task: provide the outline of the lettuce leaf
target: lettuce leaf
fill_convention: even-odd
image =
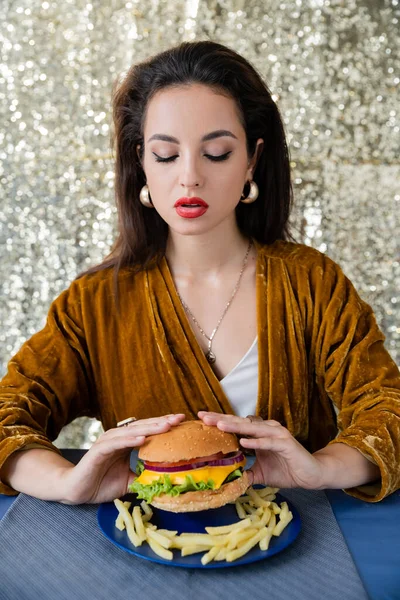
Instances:
[[[135,480],[129,485],[129,491],[136,493],[139,499],[144,499],[147,503],[151,502],[154,497],[163,494],[167,494],[173,496],[178,496],[182,493],[193,491],[202,491],[211,489],[211,490],[215,489],[215,484],[213,480],[195,482],[191,475],[186,475],[185,479],[185,483],[177,485],[173,485],[169,475],[166,474],[155,481],[146,485],[139,483]]]
[[[215,485],[214,481],[210,479],[206,482],[205,481],[195,482],[191,475],[186,475],[184,484],[175,485],[172,484],[169,474],[165,474],[150,484],[143,484],[139,483],[135,479],[129,487],[129,491],[138,495],[138,499],[144,499],[147,503],[151,502],[154,497],[163,494],[167,494],[171,496],[178,496],[182,493],[193,491],[198,491],[211,490],[215,489]],[[223,483],[227,483],[237,478],[241,477],[243,472],[240,467],[227,476]],[[137,474],[140,475],[144,469],[143,463],[139,459],[136,469]]]
[[[239,468],[234,471],[230,473],[224,481],[223,484],[227,483],[237,478],[241,477],[243,472],[241,468]]]
[[[140,476],[140,475],[145,469],[144,463],[139,458],[136,465],[135,471],[138,476]]]

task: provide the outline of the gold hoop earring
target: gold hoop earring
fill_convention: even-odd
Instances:
[[[148,208],[153,208],[153,204],[150,197],[149,189],[147,184],[145,184],[142,188],[139,195],[140,201],[142,205]]]
[[[246,204],[249,204],[254,202],[258,197],[259,193],[259,189],[255,181],[253,180],[248,182],[250,185],[250,189],[249,193],[247,197],[243,197],[243,193],[240,201]]]

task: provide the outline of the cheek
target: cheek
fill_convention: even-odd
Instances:
[[[213,176],[213,187],[216,187],[220,189],[242,191],[245,179],[246,174],[246,170],[240,165],[233,165],[228,168],[220,168],[215,170]]]

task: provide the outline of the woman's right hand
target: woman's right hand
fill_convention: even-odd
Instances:
[[[165,432],[173,426],[177,425],[186,418],[184,414],[173,414],[160,417],[139,420],[122,427],[110,429],[100,436],[76,466],[67,467],[62,474],[62,482],[64,502],[68,504],[99,503],[111,501],[122,496],[127,493],[129,484],[135,479],[136,475],[130,468],[130,456],[132,448],[140,447],[144,443],[147,436]]]

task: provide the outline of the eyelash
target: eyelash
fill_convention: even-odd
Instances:
[[[213,162],[219,162],[223,161],[227,159],[231,153],[231,151],[228,152],[222,155],[216,156],[205,154],[206,157]],[[153,152],[156,162],[162,163],[166,163],[173,162],[178,155],[176,155],[166,158],[162,158],[157,155]]]

